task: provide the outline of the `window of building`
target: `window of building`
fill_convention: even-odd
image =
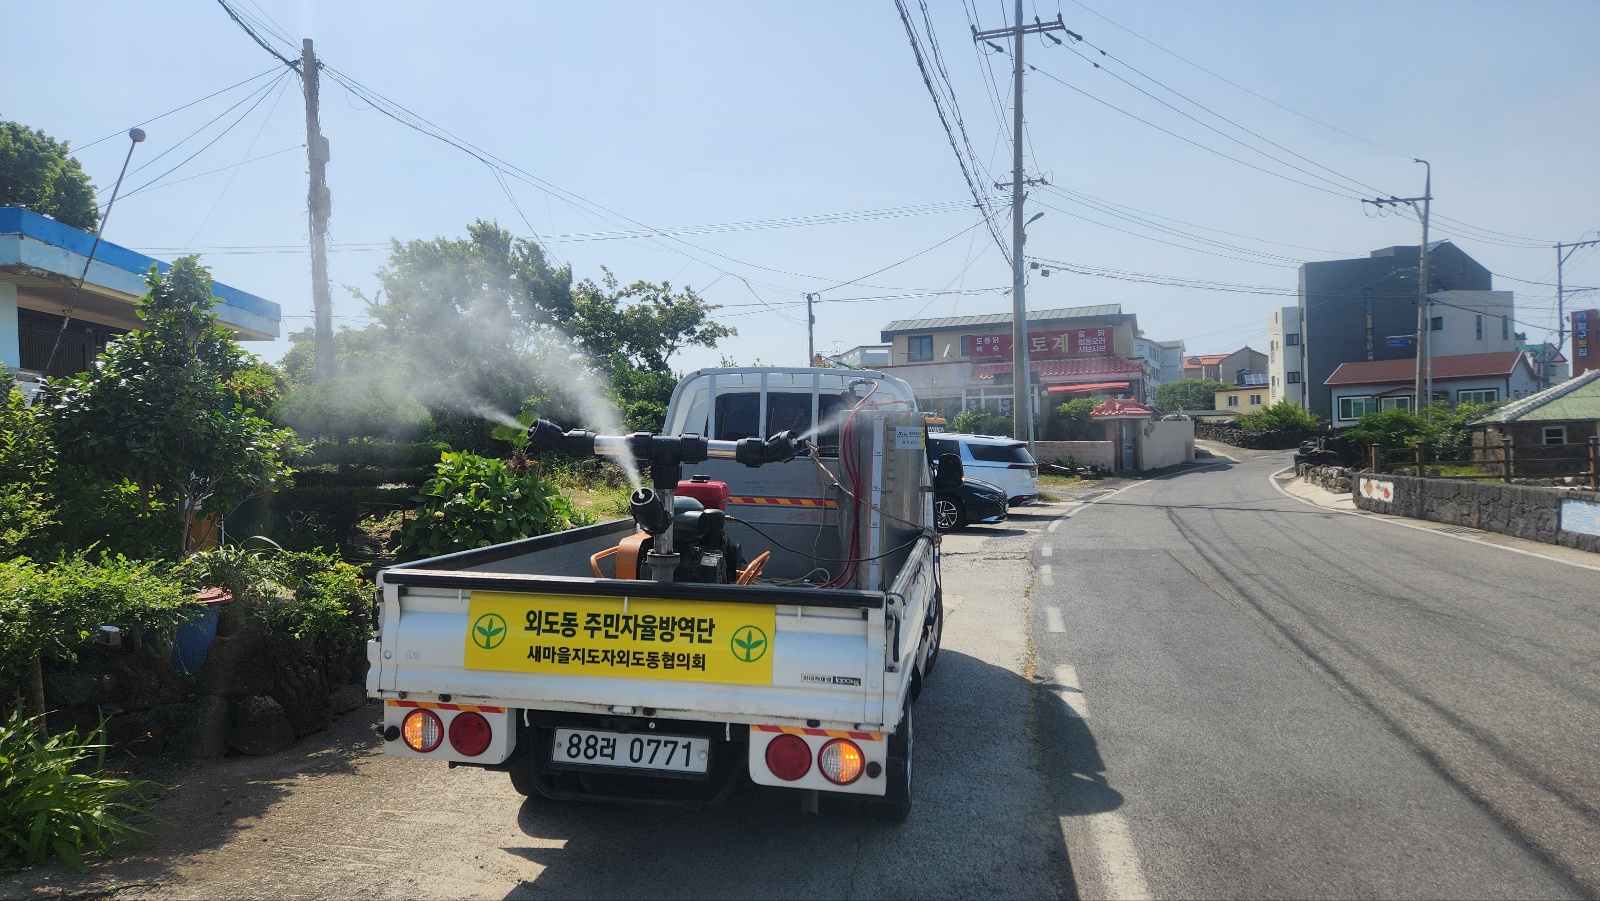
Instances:
[[[972,344],[974,335],[960,335],[958,342],[958,352],[961,358],[965,359],[970,357]]]
[[[1410,396],[1394,396],[1379,398],[1379,406],[1380,410],[1385,410],[1398,409],[1408,411],[1412,409],[1414,399]]]
[[[1234,394],[1227,397],[1227,407],[1235,407],[1239,406],[1239,395]]]
[[[908,362],[932,361],[933,357],[933,340],[931,335],[915,335],[908,338]]]
[[[1368,413],[1375,412],[1377,408],[1374,397],[1369,396],[1360,396],[1356,397],[1339,397],[1339,419],[1349,421],[1357,420]]]
[[[1498,398],[1498,389],[1484,389],[1470,390],[1465,389],[1457,391],[1457,403],[1487,404],[1496,402]]]
[[[1476,340],[1482,341],[1484,337],[1483,324],[1483,316],[1480,314],[1475,315]]]
[[[1509,316],[1505,315],[1501,315],[1501,324],[1502,340],[1509,340]]]
[[[1554,426],[1543,428],[1543,443],[1547,445],[1558,445],[1566,443],[1566,427],[1562,426]]]
[[[1278,345],[1276,340],[1271,340],[1269,343],[1269,351],[1276,351]]]
[[[1286,334],[1284,337],[1284,346],[1286,347],[1299,345],[1299,334]]]
[[[1286,374],[1286,380],[1288,384],[1299,384],[1301,381],[1301,373],[1298,371],[1291,371]]]
[[[1262,394],[1253,394],[1249,395],[1249,405],[1258,406],[1262,404]]]
[[[1444,317],[1442,316],[1433,317],[1430,321],[1430,330],[1442,330],[1444,326]]]
[[[1271,377],[1271,386],[1274,390],[1279,387],[1279,378],[1275,375]]]

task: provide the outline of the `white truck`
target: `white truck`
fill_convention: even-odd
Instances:
[[[926,460],[926,421],[906,383],[877,372],[819,369],[737,368],[697,370],[677,385],[662,435],[602,436],[541,421],[528,430],[532,444],[546,451],[630,457],[648,466],[650,485],[632,492],[630,518],[389,567],[379,572],[377,635],[369,645],[368,692],[383,701],[385,752],[421,760],[506,771],[516,790],[529,797],[694,805],[719,804],[743,780],[801,790],[802,807],[814,811],[821,793],[853,796],[886,820],[904,820],[912,795],[913,703],[938,658],[943,622],[938,552],[931,502],[935,485],[960,485],[960,459]]]

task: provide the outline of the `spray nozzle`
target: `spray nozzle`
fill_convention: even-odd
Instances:
[[[783,431],[764,440],[757,437],[746,438],[737,442],[735,456],[736,461],[752,468],[773,463],[784,463],[808,451],[811,447],[810,442],[797,436],[793,431]]]
[[[559,425],[548,420],[538,419],[530,426],[527,433],[528,443],[537,450],[560,453],[579,458],[589,457],[594,454],[595,433],[584,430],[574,430],[570,432],[564,432]]]
[[[656,492],[649,487],[642,487],[633,491],[629,497],[630,512],[640,528],[652,536],[658,536],[667,530],[672,524],[672,514],[665,510]]]

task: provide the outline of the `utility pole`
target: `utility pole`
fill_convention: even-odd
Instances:
[[[1600,240],[1591,240],[1565,244],[1561,243],[1555,245],[1558,261],[1557,267],[1558,279],[1558,306],[1557,313],[1558,329],[1557,352],[1563,352],[1566,336],[1565,326],[1567,322],[1564,310],[1564,278],[1563,267],[1565,262],[1576,249],[1586,246],[1600,244]],[[1541,354],[1542,361],[1541,372],[1543,387],[1549,387],[1551,380],[1549,353]]]
[[[328,140],[321,134],[318,109],[319,99],[319,72],[312,39],[306,38],[302,45],[301,70],[306,108],[306,126],[309,173],[308,202],[314,319],[314,345],[315,379],[320,381],[334,376],[334,358],[332,341],[331,302],[328,280],[326,248],[327,223],[331,213],[331,194],[326,183],[326,165],[330,158]]]
[[[1033,397],[1026,322],[1024,248],[1026,223],[1032,220],[1024,218],[1025,182],[1023,171],[1024,121],[1023,109],[1024,37],[1029,34],[1068,31],[1059,15],[1055,23],[1042,23],[1036,17],[1033,25],[1023,24],[1023,0],[1016,0],[1014,22],[1011,27],[982,31],[973,30],[973,41],[987,41],[992,38],[1011,38],[1014,63],[1014,82],[1012,203],[1013,233],[1012,248],[1013,286],[1013,438],[1027,441],[1031,452],[1034,447]]]
[[[814,332],[815,318],[813,312],[813,304],[817,294],[811,293],[805,294],[807,309],[807,322],[808,344],[807,367],[815,366],[816,357],[814,347]]]
[[[1429,350],[1430,311],[1428,299],[1428,236],[1431,195],[1431,164],[1424,160],[1413,159],[1426,167],[1424,196],[1409,198],[1388,197],[1361,201],[1379,208],[1408,204],[1418,215],[1422,228],[1422,237],[1419,255],[1416,368],[1415,373],[1414,413],[1421,416],[1432,400],[1431,357]]]

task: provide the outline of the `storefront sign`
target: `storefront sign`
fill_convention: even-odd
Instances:
[[[1030,331],[1028,335],[1030,360],[1034,360],[1108,354],[1112,352],[1112,329],[1104,327],[1058,331]],[[988,335],[975,335],[970,337],[969,358],[975,362],[1008,361],[1012,358],[1013,338],[1010,333]]]

